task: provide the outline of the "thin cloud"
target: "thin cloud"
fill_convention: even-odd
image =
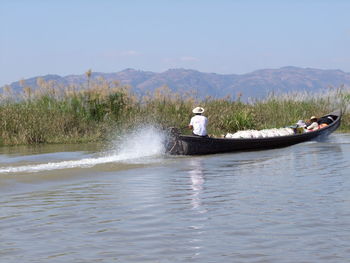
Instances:
[[[128,51],[123,51],[118,54],[121,56],[135,56],[140,55],[140,53],[134,50],[126,50]]]
[[[200,60],[199,59],[195,57],[189,56],[184,56],[179,59],[182,61],[191,62],[195,62]]]
[[[119,51],[121,50],[107,50],[104,52],[100,54],[103,56],[108,58],[112,58],[129,57],[133,57],[140,56],[141,54],[140,52],[133,50]]]

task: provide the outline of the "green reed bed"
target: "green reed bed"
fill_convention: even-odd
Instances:
[[[0,144],[5,145],[48,143],[73,143],[99,141],[104,141],[121,132],[146,123],[156,125],[163,128],[172,126],[180,128],[184,133],[191,133],[186,128],[192,115],[192,108],[199,105],[206,109],[205,115],[209,118],[208,130],[210,134],[218,136],[239,130],[250,129],[260,129],[286,126],[294,123],[301,119],[306,119],[313,115],[319,116],[338,108],[346,109],[350,101],[350,91],[343,89],[331,90],[320,95],[312,94],[291,94],[280,96],[271,96],[264,100],[251,101],[247,103],[240,101],[234,101],[229,98],[219,99],[207,98],[203,100],[198,100],[194,94],[177,94],[164,87],[146,96],[138,97],[131,93],[129,87],[121,86],[116,82],[110,83],[101,79],[94,82],[89,82],[87,87],[79,86],[72,86],[64,87],[38,79],[39,88],[34,91],[29,87],[23,86],[23,93],[14,95],[8,87],[1,92],[0,111]],[[350,116],[346,110],[340,130],[350,132]]]

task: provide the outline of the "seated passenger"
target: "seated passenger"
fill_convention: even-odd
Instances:
[[[298,120],[297,124],[296,122],[297,127],[306,127],[306,123],[302,120]]]
[[[319,120],[317,121],[319,125],[319,128],[322,128],[327,126],[333,122],[334,122],[334,120],[332,116],[327,116],[319,118]]]
[[[327,116],[319,118],[318,123],[321,124],[328,124],[328,125],[332,123],[334,120],[331,116]]]
[[[310,119],[310,123],[312,124],[310,124],[306,127],[307,131],[313,131],[319,129],[319,125],[317,121],[318,119],[314,116],[313,115]]]
[[[295,133],[302,133],[304,132],[306,127],[306,123],[302,120],[299,120],[296,124]]]

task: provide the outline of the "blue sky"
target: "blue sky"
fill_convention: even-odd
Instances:
[[[241,74],[264,68],[277,68],[285,66],[308,67],[326,69],[340,69],[350,73],[350,20],[349,15],[350,1],[342,0],[230,0],[108,0],[62,0],[58,1],[32,0],[0,0],[0,86],[20,79],[49,74],[67,75],[72,74],[81,74],[90,69],[101,72],[115,72],[128,68],[158,72],[162,72],[170,68],[185,68],[208,72],[228,74]]]

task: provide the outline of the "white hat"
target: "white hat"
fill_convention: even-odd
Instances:
[[[314,119],[318,119],[314,116],[311,116],[310,120]]]
[[[197,108],[194,108],[192,112],[195,114],[201,114],[205,111],[204,108],[200,107],[195,107]]]

